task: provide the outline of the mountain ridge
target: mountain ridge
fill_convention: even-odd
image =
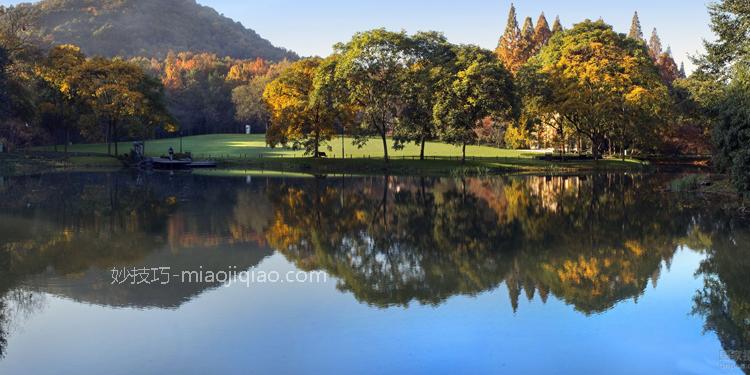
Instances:
[[[218,12],[213,8],[199,4],[194,0],[43,0],[32,5],[39,10],[39,24],[42,37],[54,44],[76,44],[87,54],[109,57],[144,57],[165,58],[170,51],[178,52],[185,51],[214,53],[219,56],[241,59],[261,58],[274,61],[299,58],[294,52],[275,46],[252,30]]]

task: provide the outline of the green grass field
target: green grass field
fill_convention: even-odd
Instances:
[[[271,148],[266,146],[264,135],[217,134],[187,137],[182,138],[182,151],[190,152],[197,158],[207,158],[211,157],[222,159],[232,158],[285,157],[303,157],[303,151],[296,151],[286,148]],[[470,157],[495,158],[530,158],[540,153],[536,151],[528,151],[510,150],[484,146],[468,146],[466,155]],[[361,148],[354,146],[351,138],[344,138],[346,158],[383,158],[382,140],[372,139]],[[167,155],[169,147],[173,147],[176,153],[180,151],[180,139],[160,139],[146,142],[146,155],[151,156]],[[461,157],[460,147],[437,142],[427,142],[425,153],[427,157]],[[106,153],[107,149],[106,144],[77,144],[69,147],[69,151],[85,153]],[[392,141],[389,141],[389,156],[397,158],[419,156],[419,146],[411,144],[399,151],[392,149]],[[321,147],[321,151],[326,152],[329,158],[341,158],[341,138],[330,141],[331,151],[326,146]],[[132,147],[132,142],[122,142],[118,145],[120,154],[127,153]],[[37,149],[45,151],[50,151],[54,148],[50,146]]]
[[[346,158],[341,159],[341,139],[336,139],[330,143],[331,149],[320,147],[328,154],[328,158],[313,160],[302,152],[284,148],[270,148],[266,146],[264,135],[217,134],[182,138],[182,152],[191,152],[196,159],[217,159],[225,170],[233,170],[235,175],[246,174],[250,171],[260,170],[265,174],[272,170],[285,173],[326,174],[375,174],[386,173],[408,175],[443,175],[457,173],[499,173],[515,171],[541,172],[546,173],[603,170],[630,170],[642,168],[642,164],[636,160],[570,161],[544,161],[534,157],[544,154],[540,151],[522,150],[511,150],[485,146],[467,146],[467,163],[460,162],[461,148],[438,142],[429,142],[426,146],[426,160],[418,160],[419,150],[418,145],[409,145],[401,150],[393,150],[391,141],[389,152],[392,161],[387,164],[383,162],[382,142],[378,139],[372,139],[361,148],[354,146],[351,138],[344,138]],[[79,144],[68,147],[69,151],[80,154],[64,158],[69,166],[95,164],[97,155],[107,153],[107,144]],[[146,142],[146,155],[151,156],[167,155],[169,147],[173,147],[176,153],[180,151],[180,139],[163,139]],[[122,154],[129,152],[132,146],[132,142],[121,142],[118,150]],[[53,147],[49,146],[29,150],[38,154],[44,151],[52,151]],[[111,156],[108,162],[117,162]]]

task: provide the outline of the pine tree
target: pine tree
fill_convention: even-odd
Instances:
[[[638,12],[636,11],[633,17],[633,18],[630,30],[628,37],[634,39],[644,41],[644,36],[642,30]]]
[[[552,29],[552,33],[553,35],[559,32],[565,31],[561,23],[559,16],[557,16],[553,25]]]
[[[653,59],[657,60],[662,53],[662,46],[661,41],[656,28],[654,28],[648,45],[650,54]]]
[[[547,43],[552,34],[552,32],[549,27],[549,24],[543,12],[541,14],[537,22],[536,27],[534,32],[534,36],[535,54]]]
[[[521,31],[520,31],[517,19],[516,10],[513,4],[511,4],[506,27],[504,34],[500,38],[496,52],[496,54],[500,60],[504,63],[507,69],[514,73],[518,71],[522,63],[519,63],[518,59],[521,41]]]
[[[534,31],[534,26],[531,17],[526,17],[522,28],[520,45],[519,54],[517,57],[518,62],[522,65],[535,54]]]

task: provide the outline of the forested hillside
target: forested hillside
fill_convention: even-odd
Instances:
[[[253,31],[208,7],[197,4],[195,0],[44,0],[35,5],[39,11],[40,30],[44,38],[56,44],[73,44],[79,46],[86,55],[99,55],[107,57],[120,56],[128,57],[139,56],[165,58],[169,51],[211,52],[217,55],[243,59],[260,58],[267,60],[293,59],[297,56],[291,51],[276,47]]]

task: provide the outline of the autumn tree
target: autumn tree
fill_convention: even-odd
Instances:
[[[561,32],[564,31],[564,27],[563,27],[561,22],[559,16],[556,16],[556,18],[553,24],[552,31],[552,33],[553,35]]]
[[[389,161],[387,136],[393,129],[403,105],[403,90],[407,72],[413,61],[412,56],[404,52],[410,49],[411,40],[404,32],[398,33],[387,31],[383,28],[355,34],[348,43],[335,45],[335,50],[340,58],[336,70],[336,78],[345,82],[350,103],[360,109],[358,128],[355,132],[355,142],[360,146],[365,144],[371,134],[381,137],[385,162]]]
[[[64,150],[67,151],[70,140],[71,131],[74,126],[81,108],[76,108],[78,103],[71,86],[71,75],[75,72],[78,67],[86,61],[86,57],[77,46],[69,45],[61,45],[52,48],[48,53],[47,58],[36,68],[36,72],[40,79],[48,86],[57,120],[62,128],[64,136]]]
[[[144,117],[164,119],[168,118],[160,101],[163,94],[161,83],[157,80],[149,76],[137,65],[120,60],[112,60],[101,58],[93,58],[79,65],[70,76],[66,83],[71,86],[71,92],[91,108],[95,115],[98,123],[102,125],[109,152],[113,143],[115,155],[119,154],[118,143],[121,135],[131,133],[149,133],[146,131],[129,128],[122,132],[120,127],[130,125],[130,127],[146,126],[153,123],[149,122],[133,121]]]
[[[663,53],[663,49],[661,41],[656,28],[654,28],[648,44],[650,56],[651,56],[653,60],[657,60],[659,56]]]
[[[273,147],[279,144],[285,144],[289,142],[295,147],[301,147],[305,149],[305,154],[311,155],[315,158],[320,157],[320,145],[330,140],[333,135],[333,123],[335,119],[335,107],[328,101],[325,93],[320,93],[320,88],[315,85],[316,76],[322,62],[321,58],[308,58],[294,63],[276,79],[268,84],[264,92],[264,99],[270,111],[271,117],[271,122],[266,135],[267,143]]]
[[[496,59],[491,52],[474,46],[457,46],[456,51],[456,57],[453,70],[442,90],[436,93],[437,98],[433,114],[436,122],[440,125],[440,139],[448,143],[462,146],[462,161],[466,160],[466,146],[475,142],[477,136],[476,129],[482,126],[482,121],[486,118],[490,118],[496,121],[506,120],[512,117],[518,108],[516,92],[511,75],[501,62]]]
[[[234,64],[230,67],[226,77],[227,81],[233,81],[243,83],[249,83],[254,78],[266,74],[270,68],[268,63],[264,60],[260,58],[253,60],[244,60]]]
[[[512,72],[518,71],[523,63],[519,57],[523,48],[521,41],[521,30],[519,27],[515,6],[511,4],[506,27],[504,32],[499,41],[496,49],[496,53],[498,57],[504,64],[506,68]]]
[[[634,14],[628,36],[629,38],[641,41],[644,41],[644,37],[638,12],[636,11]]]
[[[519,52],[518,61],[523,64],[536,53],[536,48],[534,36],[534,26],[531,17],[526,17],[521,31],[520,51]]]
[[[677,79],[681,78],[682,75],[680,69],[674,59],[671,53],[671,49],[669,47],[666,52],[661,53],[654,62],[658,69],[662,79],[665,84],[670,85]]]
[[[263,94],[266,86],[288,68],[291,63],[285,62],[274,64],[269,67],[264,74],[254,76],[245,84],[238,86],[232,90],[232,101],[235,111],[235,119],[245,124],[261,125],[266,129],[270,120],[270,114],[263,98]]]
[[[534,50],[533,55],[536,55],[542,47],[546,45],[552,35],[552,32],[550,28],[547,20],[543,12],[542,12],[537,22],[534,32]]]
[[[599,158],[607,141],[619,140],[621,150],[625,147],[626,139],[632,137],[642,140],[650,139],[652,132],[643,133],[644,129],[632,130],[635,124],[655,125],[653,121],[642,122],[646,113],[653,114],[649,110],[659,108],[666,96],[666,89],[640,43],[615,32],[602,21],[585,21],[551,40],[538,56],[530,62],[529,69],[542,76],[539,80],[551,91],[545,95],[538,95],[546,100],[545,107],[565,118],[577,133],[589,139],[594,157]]]

